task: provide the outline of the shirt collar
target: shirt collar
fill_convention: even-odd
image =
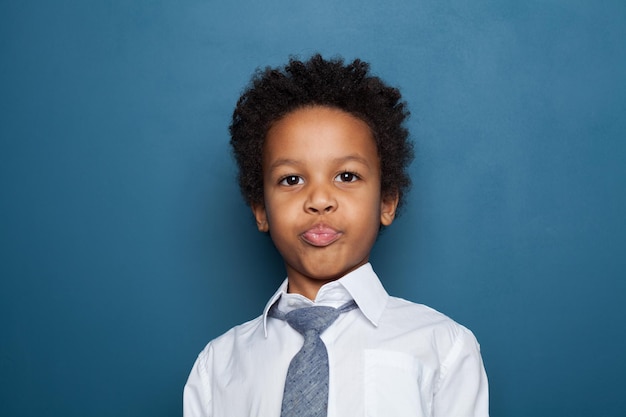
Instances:
[[[328,283],[321,287],[314,302],[298,294],[287,294],[288,279],[285,279],[279,288],[270,299],[263,310],[263,322],[265,338],[267,335],[267,322],[268,312],[272,305],[278,302],[281,310],[285,312],[301,307],[315,305],[326,305],[334,307],[338,307],[351,300],[355,300],[359,308],[364,315],[376,328],[380,318],[386,306],[389,296],[369,262],[338,280]]]

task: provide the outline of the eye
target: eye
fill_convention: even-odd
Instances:
[[[282,178],[279,183],[281,185],[291,186],[298,185],[303,183],[303,179],[301,177],[294,175],[289,175]]]
[[[335,179],[340,182],[354,182],[360,179],[358,175],[352,172],[351,172],[345,171],[347,172],[343,172],[336,177]]]

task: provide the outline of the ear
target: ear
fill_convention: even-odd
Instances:
[[[398,193],[394,193],[394,194],[382,197],[381,202],[380,219],[381,225],[386,226],[390,226],[395,218],[396,210],[399,201],[399,197]]]
[[[251,207],[254,217],[255,217],[258,229],[261,232],[269,232],[269,225],[267,221],[267,215],[266,210],[264,204],[253,204]]]

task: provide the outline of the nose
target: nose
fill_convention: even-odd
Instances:
[[[312,214],[327,214],[335,211],[337,207],[337,203],[332,185],[324,185],[321,184],[317,185],[309,185],[309,191],[305,205],[305,211]]]

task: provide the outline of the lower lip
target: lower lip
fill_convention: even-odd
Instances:
[[[307,232],[302,235],[302,239],[309,244],[315,246],[320,247],[324,247],[329,245],[336,241],[340,237],[340,233],[323,233]]]

